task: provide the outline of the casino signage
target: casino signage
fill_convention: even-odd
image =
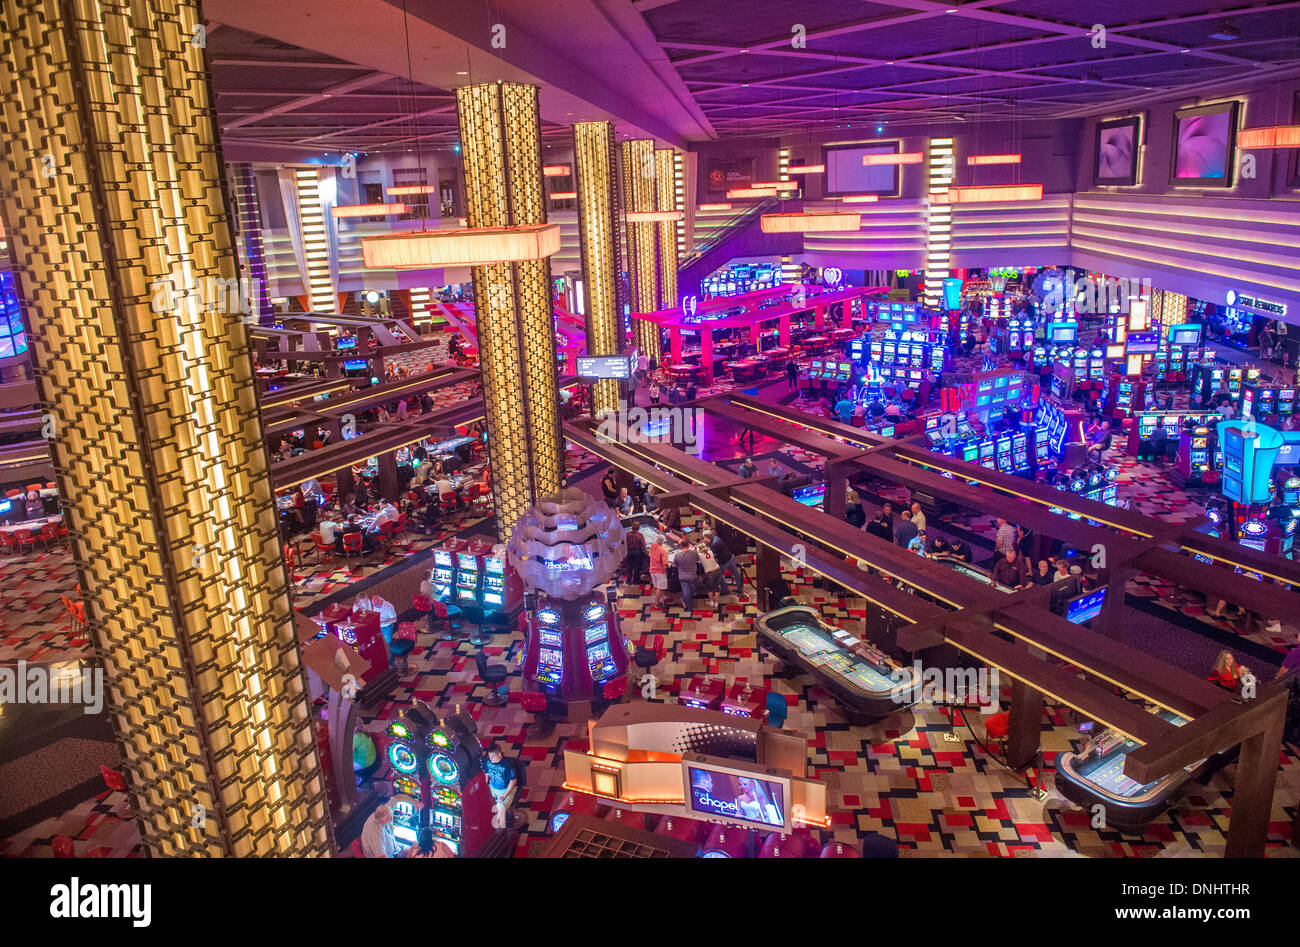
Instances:
[[[1272,316],[1285,317],[1287,310],[1286,304],[1248,295],[1234,289],[1229,289],[1226,295],[1227,306],[1243,309]]]

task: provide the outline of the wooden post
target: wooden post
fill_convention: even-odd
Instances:
[[[1012,768],[1019,769],[1026,766],[1035,759],[1041,744],[1041,722],[1043,707],[1043,694],[1017,678],[1013,679],[1011,691],[1011,708],[1009,714],[1009,726],[1007,742],[1007,762]]]
[[[1242,741],[1237,767],[1224,857],[1237,858],[1260,858],[1264,856],[1274,794],[1285,719],[1286,701],[1280,701],[1278,711],[1268,722],[1264,729]]]

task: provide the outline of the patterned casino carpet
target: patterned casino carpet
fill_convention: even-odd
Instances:
[[[828,784],[833,823],[822,838],[853,842],[874,831],[897,840],[904,856],[1099,857],[1205,856],[1222,854],[1232,802],[1232,766],[1191,787],[1178,805],[1137,837],[1091,828],[1087,816],[1054,791],[1053,770],[1057,755],[1079,745],[1077,722],[1069,710],[1049,706],[1042,722],[1043,769],[1014,774],[982,750],[983,719],[974,713],[956,727],[959,743],[943,739],[953,725],[947,708],[924,703],[866,728],[848,724],[835,701],[808,676],[776,677],[771,659],[758,651],[752,623],[757,611],[753,602],[724,597],[716,610],[701,599],[689,616],[677,605],[653,607],[649,587],[624,587],[619,607],[625,633],[632,641],[663,633],[667,654],[656,670],[659,700],[672,701],[691,678],[705,674],[759,683],[785,696],[790,708],[786,727],[807,734],[810,771]],[[0,813],[0,857],[49,857],[54,836],[69,835],[79,856],[140,854],[139,839],[124,794],[106,790],[97,767],[115,751],[105,720],[100,725],[72,720],[72,731],[29,742],[0,731],[0,799],[6,799],[6,784],[25,787]],[[517,857],[537,856],[547,840],[546,819],[561,794],[564,748],[585,748],[585,723],[560,723],[547,739],[530,743],[524,731],[533,719],[519,704],[518,658],[523,639],[518,633],[498,634],[483,649],[493,662],[505,662],[511,674],[511,701],[502,709],[483,705],[487,690],[477,679],[473,644],[438,641],[423,631],[398,688],[362,724],[377,732],[413,697],[447,708],[466,707],[477,718],[482,739],[494,739],[529,764],[520,806],[528,820],[518,839]],[[73,634],[57,597],[77,581],[65,551],[0,563],[0,663],[85,655],[86,643]],[[310,559],[296,570],[295,607],[314,609],[364,593],[381,595],[398,605],[400,620],[415,618],[409,596],[425,576],[427,552],[440,537],[419,537],[374,561],[322,564]],[[1229,640],[1279,659],[1289,639],[1207,615],[1199,596],[1177,596],[1167,583],[1141,575],[1128,586],[1129,602],[1148,620],[1194,638],[1203,649]],[[1164,469],[1125,457],[1116,450],[1106,460],[1121,467],[1121,496],[1132,497],[1135,508],[1167,519],[1195,517],[1204,498],[1172,488]],[[1269,856],[1297,857],[1290,835],[1300,795],[1300,749],[1284,747],[1270,821]],[[794,573],[786,575],[798,597],[819,607],[827,621],[854,629],[864,616],[860,609]],[[815,472],[821,459],[761,437],[754,450],[761,467],[767,453]],[[993,524],[989,518],[969,514],[945,524],[970,536],[979,550],[992,550]],[[591,488],[598,459],[570,450],[570,476]],[[444,533],[483,530],[482,516],[467,514],[446,524]],[[58,772],[57,784],[33,795],[29,781],[41,778],[42,767]],[[36,733],[46,723],[30,716],[15,722],[20,737]],[[720,449],[726,458],[741,453],[732,441]],[[1040,798],[1032,786],[1041,779],[1047,794]],[[1,708],[0,728],[14,708]]]

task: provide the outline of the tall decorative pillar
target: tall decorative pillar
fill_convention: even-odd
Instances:
[[[498,535],[507,540],[516,520],[541,497],[560,491],[564,477],[564,454],[560,426],[555,334],[551,304],[549,260],[543,258],[514,263],[495,263],[472,268],[483,391],[493,474],[493,491]],[[540,140],[538,90],[536,86],[499,82],[456,89],[467,197],[467,213],[469,228],[495,228],[546,223]]]
[[[238,237],[245,274],[250,284],[253,313],[260,324],[269,325],[275,320],[266,277],[261,215],[252,168],[246,161],[232,165],[232,181],[235,206]]]
[[[653,222],[638,221],[626,223],[631,283],[634,340],[640,353],[657,360],[661,358],[659,326],[649,321],[635,318],[636,313],[649,313],[658,310],[659,295],[656,268],[656,226]],[[656,165],[654,143],[651,139],[622,141],[623,188],[625,211],[652,212],[656,207],[655,169]]]
[[[622,349],[622,303],[620,292],[621,257],[617,230],[619,213],[617,179],[618,155],[613,124],[609,122],[582,122],[573,124],[576,189],[578,196],[579,231],[583,276],[586,293],[586,322],[588,355],[618,355]],[[618,380],[600,378],[593,386],[593,412],[596,416],[618,409],[620,397]]]
[[[662,220],[658,224],[659,309],[668,309],[678,305],[678,233],[679,222],[675,220]],[[663,212],[676,212],[680,210],[677,204],[674,151],[669,148],[655,151],[656,179],[656,210]]]
[[[943,280],[950,276],[951,258],[952,205],[946,199],[954,177],[953,138],[931,138],[928,146],[929,172],[928,194],[926,204],[927,226],[927,254],[925,263],[923,300],[926,307],[936,309],[941,305],[943,293]]]
[[[320,193],[320,171],[315,168],[301,168],[294,171],[299,208],[299,216],[308,283],[308,295],[311,311],[323,314],[341,312],[342,305],[336,294],[329,258],[329,239],[326,229],[324,209]]]
[[[1,205],[26,293],[39,398],[55,423],[50,444],[95,647],[144,844],[154,856],[328,855],[334,851],[330,821],[288,594],[247,336],[237,294],[215,292],[236,280],[236,263],[204,51],[191,40],[202,20],[197,0],[7,0],[0,8]]]

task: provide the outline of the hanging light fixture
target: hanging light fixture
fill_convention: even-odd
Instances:
[[[767,187],[759,187],[737,188],[726,191],[726,197],[730,199],[773,197],[777,196],[777,188],[769,186]]]
[[[1004,201],[1033,201],[1043,199],[1043,184],[1027,185],[977,186],[949,187],[944,194],[931,193],[931,202],[941,204],[966,203],[986,203]]]
[[[682,211],[629,211],[624,215],[627,222],[632,223],[642,222],[640,223],[675,221],[681,220],[683,216]]]
[[[921,163],[924,157],[922,153],[916,152],[904,153],[868,154],[863,156],[862,161],[863,166],[885,166]]]
[[[543,176],[553,177],[556,176],[568,176],[571,172],[571,167],[567,164],[560,164],[556,165],[547,165],[543,166]]]
[[[337,218],[370,217],[408,213],[409,207],[404,203],[376,203],[374,204],[344,205],[334,206],[331,210],[332,217]]]
[[[998,155],[969,155],[966,162],[968,166],[1019,164],[1022,162],[1022,154],[1000,154]]]
[[[709,202],[707,203],[702,203],[697,206],[697,210],[702,211],[707,211],[730,210],[733,206],[728,202]]]
[[[814,165],[790,166],[786,168],[786,174],[802,174],[825,173],[825,164]]]
[[[1239,149],[1244,150],[1300,147],[1300,125],[1290,125],[1288,126],[1272,126],[1241,130],[1238,134],[1237,144]]]
[[[873,203],[878,202],[879,196],[875,194],[863,194],[861,195],[848,195],[840,197],[839,200],[844,203]]]
[[[560,251],[560,224],[534,224],[503,227],[474,228],[393,234],[362,238],[363,263],[367,268],[402,269],[478,266],[500,263],[515,263],[544,259]]]
[[[837,212],[800,212],[765,214],[761,218],[761,228],[764,233],[844,232],[858,230],[861,226],[861,217],[859,213]]]
[[[408,196],[430,194],[436,192],[436,186],[424,184],[425,185],[418,184],[414,185],[401,185],[385,187],[385,196]]]
[[[576,191],[557,191],[550,193],[549,198],[554,201],[565,200],[574,200],[578,197]]]
[[[797,190],[800,186],[799,182],[789,181],[771,181],[769,182],[756,182],[751,185],[751,188],[771,188],[780,191],[790,191]]]

